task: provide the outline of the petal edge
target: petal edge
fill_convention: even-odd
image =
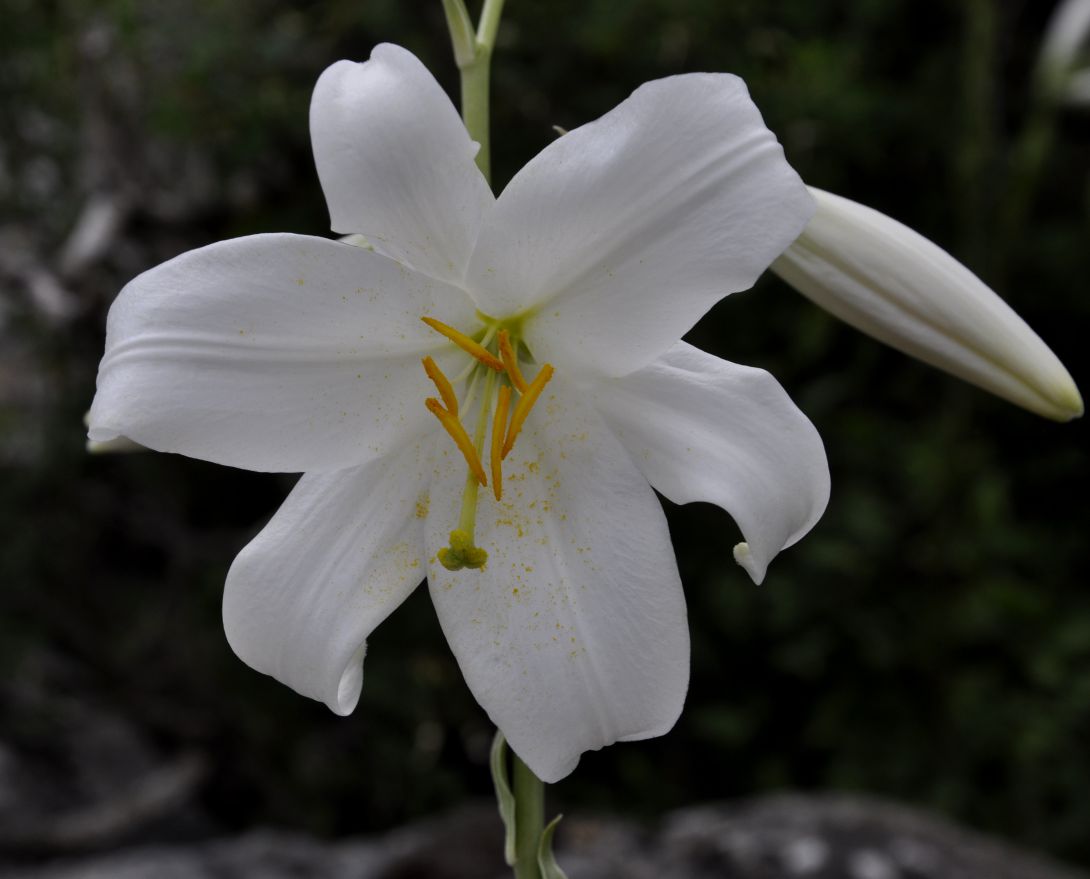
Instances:
[[[329,67],[317,81],[311,102],[310,121],[316,166],[331,215],[332,229],[341,234],[363,234],[377,250],[432,276],[456,283],[462,279],[484,213],[494,204],[494,197],[474,161],[477,150],[451,101],[425,66],[411,52],[391,44],[380,44],[366,62],[339,61]]]
[[[428,476],[419,446],[411,446],[394,456],[348,471],[304,475],[269,523],[237,556],[228,572],[223,599],[224,629],[232,649],[249,666],[280,681],[301,694],[324,702],[335,714],[346,715],[354,710],[362,689],[366,638],[416,587],[423,577],[423,520],[417,510]]]
[[[727,362],[685,343],[679,343],[648,367],[619,379],[603,380],[593,385],[596,405],[653,487],[676,504],[707,500],[725,509],[737,522],[747,541],[735,548],[734,557],[756,583],[762,582],[771,558],[803,537],[823,514],[829,497],[830,481],[825,449],[815,428],[771,375],[764,371]]]

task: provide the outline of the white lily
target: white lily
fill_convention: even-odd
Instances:
[[[1038,335],[996,294],[963,265],[932,242],[892,218],[854,201],[810,187],[818,209],[802,234],[772,265],[773,271],[822,308],[860,330],[893,347],[1045,417],[1063,421],[1082,415],[1084,403],[1068,371]]]
[[[1090,69],[1079,63],[1085,59],[1085,45],[1090,32],[1090,0],[1065,0],[1057,6],[1048,22],[1042,41],[1037,64],[1037,84],[1046,97],[1076,104],[1086,104],[1087,79]]]
[[[586,749],[666,733],[680,712],[688,682],[689,646],[683,594],[664,517],[651,485],[675,502],[710,500],[732,513],[749,545],[737,554],[758,583],[771,557],[807,532],[824,510],[830,482],[823,447],[814,428],[766,372],[726,363],[678,340],[724,294],[747,288],[808,221],[812,202],[737,77],[693,74],[647,83],[609,114],[551,143],[495,199],[473,161],[476,150],[449,99],[418,60],[403,49],[383,44],[365,64],[338,62],[321,75],[310,107],[314,152],[335,232],[363,234],[371,249],[313,237],[271,233],[222,242],[183,255],[132,280],[111,309],[89,436],[98,443],[123,435],[142,445],[254,470],[306,471],[280,511],[236,559],[227,577],[223,611],[228,640],[243,661],[345,715],[358,703],[367,635],[426,577],[442,626],[474,695],[522,759],[546,782],[566,776]]]

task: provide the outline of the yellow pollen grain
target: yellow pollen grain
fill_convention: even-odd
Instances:
[[[506,458],[513,448],[516,439],[531,409],[555,371],[551,364],[545,363],[538,374],[528,386],[526,391],[520,398],[514,409],[501,454],[501,458]]]
[[[453,415],[457,417],[459,410],[457,398],[450,382],[430,356],[425,356],[422,361],[423,366],[426,373],[436,386],[448,411]]]
[[[521,394],[526,394],[527,384],[518,366],[516,355],[507,330],[499,330],[498,339],[498,348],[502,362],[513,385]]]
[[[458,418],[445,409],[437,398],[428,398],[424,401],[427,407],[439,420],[464,456],[471,471],[482,486],[487,485],[487,478],[476,450],[467,433]]]
[[[433,329],[453,342],[482,363],[498,372],[504,372],[504,363],[476,341],[458,330],[430,317],[425,316],[420,319]]]
[[[496,410],[494,416],[491,436],[490,459],[494,495],[497,501],[502,499],[502,449],[507,423],[507,418],[511,397],[511,387],[504,385],[499,390]]]

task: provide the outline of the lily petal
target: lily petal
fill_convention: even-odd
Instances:
[[[442,626],[472,692],[516,752],[541,780],[552,783],[572,772],[582,752],[613,743],[661,735],[672,727],[682,707],[688,683],[689,645],[684,599],[664,515],[645,479],[599,417],[559,375],[546,391],[504,464],[504,496],[498,503],[482,492],[477,517],[477,543],[490,554],[485,569],[451,572],[434,563],[435,552],[445,544],[460,507],[464,473],[446,465],[433,487],[427,529],[429,588]]]
[[[442,361],[442,340],[418,319],[425,314],[459,325],[473,324],[472,304],[462,291],[361,248],[304,235],[270,234],[225,241],[184,254],[137,277],[118,295],[107,320],[106,351],[98,374],[98,390],[89,415],[89,439],[97,444],[124,436],[141,445],[247,469],[273,471],[333,470],[356,465],[387,453],[433,425],[422,401],[430,389],[419,363],[420,352],[432,351]]]
[[[673,502],[709,501],[725,509],[737,522],[748,544],[736,549],[735,558],[759,585],[773,556],[806,535],[823,513],[830,495],[830,478],[824,447],[815,428],[772,376],[763,370],[733,364],[681,342],[648,367],[622,378],[597,382],[594,389],[596,405],[651,485]]]
[[[337,714],[346,715],[355,708],[362,686],[362,664],[367,638],[376,626],[401,604],[423,578],[423,497],[428,476],[419,443],[391,456],[348,471],[303,475],[283,505],[264,529],[238,555],[228,573],[223,602],[223,617],[226,636],[236,654],[251,667],[275,678],[301,694],[324,702]]]
[[[472,141],[448,96],[417,58],[397,45],[377,45],[367,63],[337,62],[324,72],[315,87],[309,115],[316,164],[331,216],[333,230],[341,234],[360,233],[378,251],[442,280],[461,281],[484,213],[494,202],[493,194],[473,161],[479,146]]]
[[[886,215],[845,198],[810,187],[819,209],[805,231],[772,266],[773,270],[803,295],[845,322],[887,344],[1040,415],[1063,422],[1083,414],[1083,401],[1070,375],[1049,347],[1003,300],[957,260],[923,236]]]
[[[538,359],[572,364],[610,375],[624,374],[647,364],[684,334],[716,302],[728,293],[747,289],[806,224],[814,208],[802,182],[784,159],[782,148],[764,124],[741,79],[727,74],[690,74],[646,83],[606,116],[561,136],[521,170],[506,188],[485,220],[467,275],[467,285],[484,313],[500,316],[528,312],[524,337]]]

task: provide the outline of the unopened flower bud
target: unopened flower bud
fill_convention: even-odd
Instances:
[[[929,240],[892,218],[855,202],[811,187],[818,210],[799,238],[773,263],[772,269],[798,291],[835,316],[887,344],[1036,413],[1060,422],[1082,415],[1083,401],[1071,376],[1048,346],[1002,299],[962,264]]]

